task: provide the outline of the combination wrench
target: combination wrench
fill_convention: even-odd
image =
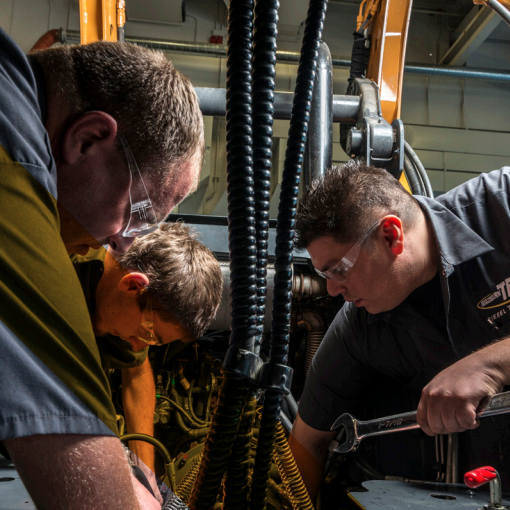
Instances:
[[[335,430],[340,429],[337,438],[340,438],[344,429],[345,433],[345,438],[342,443],[333,444],[331,449],[338,453],[345,453],[356,450],[363,439],[367,437],[420,428],[416,420],[417,411],[405,413],[367,421],[360,421],[356,419],[351,415],[347,413],[341,415],[335,422],[330,430]],[[482,403],[481,410],[477,412],[477,418],[492,416],[510,412],[510,391],[501,393],[486,398],[486,404]]]

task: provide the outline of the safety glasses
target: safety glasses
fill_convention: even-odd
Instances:
[[[120,132],[117,135],[123,147],[130,172],[130,186],[129,191],[130,205],[131,209],[129,222],[122,233],[122,237],[136,237],[143,236],[157,230],[159,223],[157,219],[153,205],[149,196],[140,171],[130,148],[124,136]]]
[[[170,342],[178,340],[185,343],[191,342],[195,340],[191,335],[187,335],[181,338],[175,338],[166,343],[164,340],[158,339],[154,331],[154,326],[152,300],[148,297],[146,302],[146,306],[142,314],[142,319],[138,333],[137,338],[146,344],[152,346],[160,346]]]
[[[331,268],[326,271],[322,272],[315,268],[316,273],[320,276],[326,279],[335,281],[339,283],[343,283],[347,280],[348,276],[359,256],[362,247],[369,237],[376,229],[379,225],[381,220],[378,220],[364,233],[362,237],[347,253],[340,261],[337,265]]]
[[[154,332],[154,326],[152,302],[151,298],[147,298],[146,304],[145,308],[142,313],[142,319],[139,330],[137,338],[148,345],[154,345],[158,346],[163,345],[163,342],[157,339]]]

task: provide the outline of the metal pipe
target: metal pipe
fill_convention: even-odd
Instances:
[[[213,88],[200,87],[195,88],[203,115],[218,116],[224,116],[226,111],[226,91],[222,88]],[[357,118],[360,102],[359,96],[334,95],[332,105],[332,121],[337,122],[353,121]],[[275,92],[274,109],[274,119],[290,119],[293,98],[294,94],[289,92]]]
[[[496,0],[487,0],[486,5],[496,12],[509,26],[510,24],[510,13],[501,3]]]
[[[447,66],[431,66],[419,64],[409,64],[404,67],[404,73],[428,76],[441,76],[462,79],[510,83],[510,73],[492,69],[471,68]],[[126,42],[142,45],[154,49],[177,53],[182,53],[221,58],[226,58],[226,49],[223,45],[200,43],[165,41],[143,38],[125,37]],[[299,60],[299,53],[280,50],[276,52],[277,62],[297,64]],[[351,62],[348,58],[337,56],[332,56],[332,62],[333,68],[350,68]],[[67,31],[67,42],[71,44],[79,44],[80,36],[78,31]]]
[[[330,51],[326,43],[321,42],[319,49],[317,63],[317,71],[315,77],[314,90],[311,103],[310,119],[303,164],[303,181],[306,186],[310,186],[312,182],[325,174],[327,169],[331,168],[333,151],[333,74]]]

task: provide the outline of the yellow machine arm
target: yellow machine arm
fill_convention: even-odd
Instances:
[[[80,22],[81,44],[86,44],[98,41],[117,41],[117,29],[124,27],[125,17],[125,0],[80,0]]]

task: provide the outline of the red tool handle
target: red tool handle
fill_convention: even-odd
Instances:
[[[479,487],[489,482],[497,477],[497,472],[493,467],[489,466],[484,466],[468,472],[464,476],[464,481],[467,486],[474,489]]]

